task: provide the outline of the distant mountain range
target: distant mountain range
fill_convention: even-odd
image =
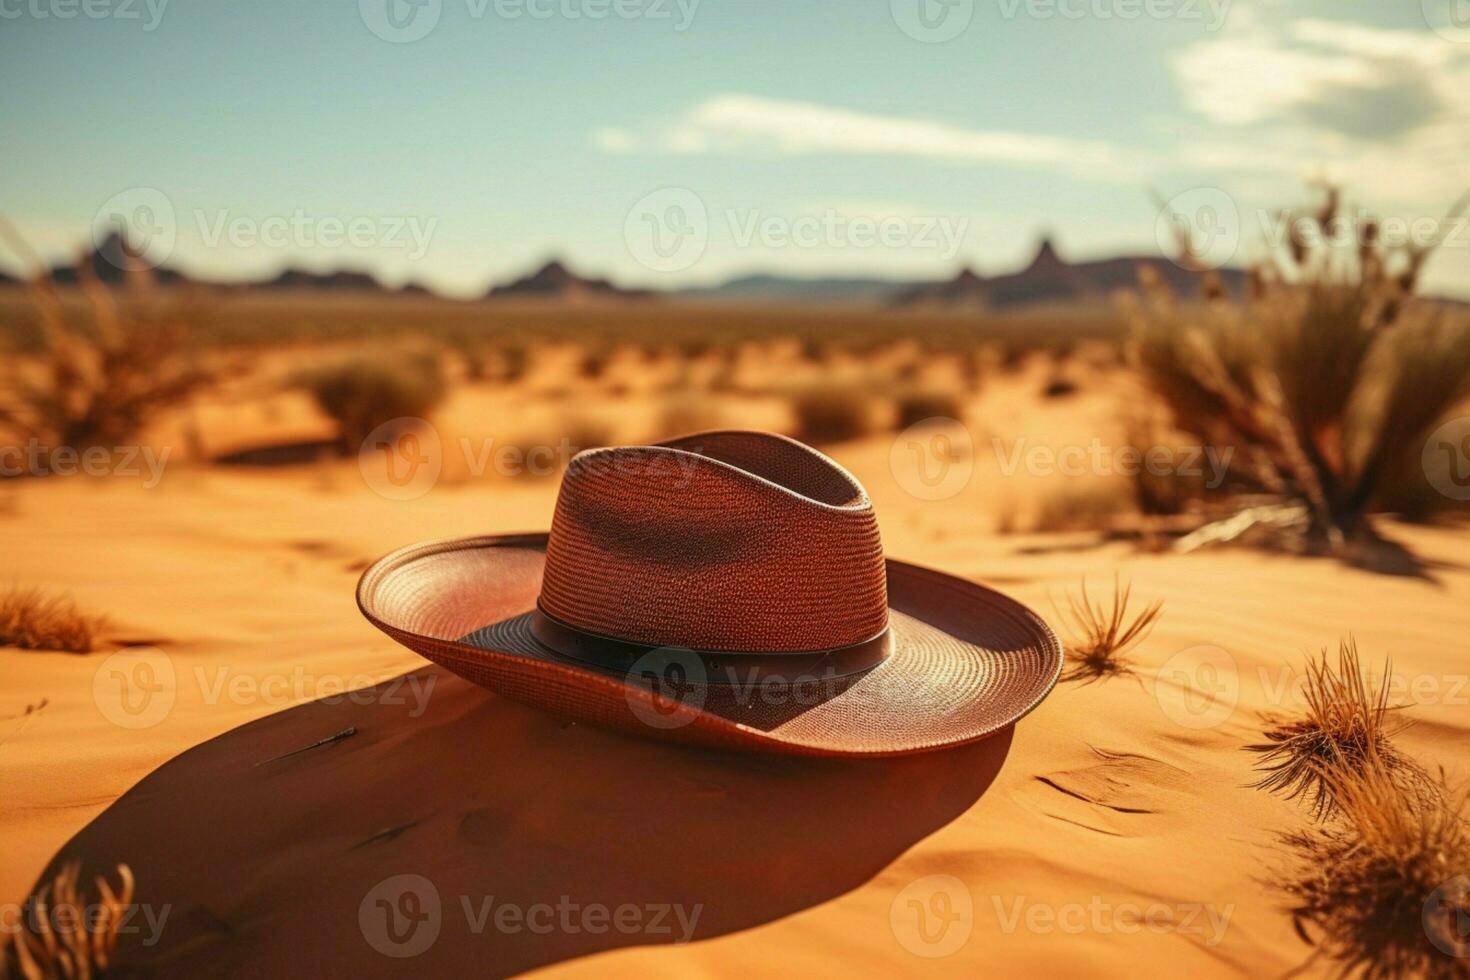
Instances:
[[[1043,239],[1031,263],[1021,271],[988,279],[967,269],[951,280],[916,287],[894,297],[894,303],[901,306],[1003,308],[1041,303],[1074,304],[1107,299],[1119,291],[1137,286],[1142,268],[1149,267],[1177,295],[1198,295],[1202,274],[1156,256],[1124,256],[1070,264],[1062,259],[1050,239]],[[1226,291],[1239,296],[1245,285],[1245,274],[1243,270],[1226,268],[1215,271]]]
[[[997,309],[1036,304],[1075,304],[1107,300],[1120,289],[1136,287],[1142,266],[1152,267],[1161,280],[1181,296],[1197,293],[1201,274],[1157,256],[1127,256],[1073,263],[1063,260],[1050,239],[1043,239],[1032,261],[1021,271],[988,278],[966,268],[950,279],[917,281],[851,278],[802,279],[763,274],[737,278],[719,286],[681,290],[671,295],[697,299],[818,303],[851,302],[931,309]],[[1240,269],[1217,270],[1226,291],[1239,294],[1246,276]]]
[[[58,284],[71,285],[81,281],[83,268],[89,268],[96,279],[108,283],[119,283],[133,273],[148,272],[150,264],[140,250],[131,246],[123,234],[114,230],[96,249],[83,257],[78,264],[53,267],[50,271],[52,279]],[[178,284],[186,281],[186,277],[175,271],[161,266],[151,270],[153,278],[161,284]]]
[[[531,274],[508,283],[490,288],[486,298],[511,298],[515,297],[550,298],[569,300],[628,297],[647,297],[649,291],[623,289],[604,279],[588,278],[572,272],[561,262],[553,259]]]
[[[49,270],[52,280],[61,285],[74,285],[81,280],[82,270],[89,268],[95,278],[105,283],[118,284],[136,274],[145,274],[158,284],[166,286],[192,284],[227,290],[293,290],[415,293],[427,296],[433,295],[427,288],[411,283],[395,290],[382,284],[371,273],[343,270],[322,273],[289,268],[266,280],[241,283],[223,283],[194,280],[173,268],[149,263],[142,250],[131,245],[121,232],[114,231],[77,263],[54,266]],[[0,274],[0,283],[19,283],[18,279]]]
[[[489,301],[515,300],[589,302],[636,300],[699,301],[782,304],[859,304],[921,309],[1003,309],[1035,304],[1073,304],[1104,301],[1119,290],[1136,286],[1141,267],[1151,266],[1160,279],[1182,296],[1197,291],[1200,274],[1156,256],[1126,256],[1072,263],[1062,258],[1050,238],[1042,240],[1032,261],[1021,271],[988,277],[966,268],[947,280],[905,280],[863,277],[806,278],[771,274],[743,275],[718,285],[657,292],[622,288],[607,280],[578,274],[559,260],[550,260],[529,274],[489,289],[485,297]],[[367,272],[344,270],[322,273],[289,268],[269,279],[250,283],[200,283],[211,288],[242,290],[341,292],[433,296],[428,289],[414,283],[392,290]],[[121,282],[132,270],[147,269],[147,262],[116,232],[82,260],[104,282]],[[178,271],[160,265],[152,270],[154,281],[172,286],[192,281]],[[1227,291],[1238,293],[1243,287],[1245,274],[1239,269],[1221,269],[1219,275]],[[79,280],[79,267],[72,264],[51,269],[56,282],[69,285]],[[14,278],[0,276],[0,282],[14,282]]]

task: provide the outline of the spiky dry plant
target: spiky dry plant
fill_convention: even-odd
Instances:
[[[1069,594],[1067,608],[1058,608],[1058,615],[1073,636],[1068,667],[1062,676],[1062,680],[1090,682],[1132,672],[1132,667],[1125,655],[1130,649],[1143,641],[1152,630],[1162,612],[1163,600],[1156,600],[1131,618],[1127,612],[1131,596],[1131,583],[1123,586],[1115,576],[1111,602],[1096,601],[1090,596],[1084,578],[1079,594]]]
[[[90,980],[106,976],[115,964],[115,953],[120,929],[128,915],[134,893],[134,877],[128,864],[117,865],[119,883],[116,891],[104,875],[94,878],[96,897],[85,896],[79,886],[80,866],[74,861],[64,866],[51,882],[44,884],[21,912],[0,955],[0,976],[15,976],[31,980]]]
[[[47,594],[38,589],[16,586],[0,594],[0,646],[10,646],[22,649],[55,650],[76,653],[86,653],[96,649],[105,621],[100,617],[80,613],[71,597]]]
[[[1470,976],[1470,946],[1458,925],[1470,911],[1470,834],[1464,818],[1465,796],[1453,797],[1440,778],[1434,793],[1404,794],[1388,761],[1371,747],[1358,766],[1330,766],[1327,771],[1341,819],[1284,837],[1294,859],[1281,878],[1298,934],[1315,949],[1304,968],[1322,966],[1336,976],[1380,980],[1410,977],[1448,980]]]
[[[33,358],[7,357],[0,372],[0,445],[35,443],[47,454],[62,449],[81,452],[93,447],[115,447],[135,438],[161,411],[184,401],[207,377],[189,354],[189,338],[199,318],[198,297],[191,290],[166,297],[155,286],[150,268],[140,260],[127,266],[124,289],[115,290],[99,279],[92,256],[83,255],[75,266],[87,316],[73,317],[50,272],[9,225],[0,218],[0,234],[31,267],[29,291],[42,332],[42,350]],[[134,255],[121,238],[124,255]]]
[[[1246,747],[1261,756],[1256,767],[1265,774],[1254,786],[1286,795],[1288,799],[1305,799],[1318,820],[1331,815],[1339,804],[1333,793],[1343,774],[1362,773],[1373,759],[1392,778],[1401,793],[1420,793],[1428,787],[1428,778],[1420,766],[1395,750],[1389,739],[1395,730],[1389,723],[1389,666],[1386,661],[1383,676],[1376,684],[1364,673],[1355,640],[1350,638],[1340,642],[1335,666],[1325,648],[1317,658],[1308,659],[1303,693],[1305,716],[1271,721],[1264,734],[1267,741]]]
[[[1400,244],[1383,241],[1373,221],[1358,222],[1354,249],[1335,244],[1327,229],[1341,228],[1340,199],[1334,189],[1320,213],[1292,217],[1289,244],[1251,274],[1248,295],[1238,303],[1206,286],[1203,304],[1180,304],[1155,273],[1146,274],[1129,354],[1145,380],[1168,409],[1173,426],[1211,446],[1235,449],[1231,476],[1249,490],[1275,495],[1303,519],[1292,528],[1310,551],[1338,551],[1355,538],[1373,538],[1370,516],[1392,478],[1413,463],[1429,430],[1470,395],[1470,324],[1412,302],[1423,265],[1437,243]],[[1446,224],[1470,206],[1469,197],[1456,204]]]

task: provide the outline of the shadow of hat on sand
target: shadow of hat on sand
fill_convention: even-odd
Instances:
[[[122,972],[165,975],[388,975],[404,970],[507,975],[619,947],[702,940],[772,921],[843,895],[873,877],[911,846],[965,812],[991,784],[1008,753],[1011,729],[969,746],[916,756],[853,761],[747,754],[681,747],[570,724],[490,694],[435,666],[352,696],[311,702],[251,723],[183,753],[147,777],[89,824],[58,853],[40,880],[47,881],[67,862],[81,861],[83,882],[126,862],[137,877],[136,903],[167,917],[155,936],[139,921],[120,937],[117,962]],[[353,736],[284,756],[351,727]]]

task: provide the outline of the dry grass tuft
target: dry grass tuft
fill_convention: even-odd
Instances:
[[[1161,614],[1163,602],[1158,600],[1150,604],[1134,617],[1127,615],[1132,583],[1123,585],[1115,578],[1111,605],[1096,601],[1089,596],[1084,579],[1080,595],[1068,595],[1068,609],[1058,609],[1058,616],[1073,635],[1069,663],[1061,680],[1091,682],[1132,672],[1132,667],[1124,655],[1148,636]]]
[[[1375,686],[1364,673],[1353,639],[1340,643],[1335,669],[1325,649],[1319,659],[1308,660],[1304,696],[1306,703],[1306,717],[1275,722],[1265,731],[1266,742],[1246,747],[1262,756],[1256,767],[1266,773],[1254,786],[1287,795],[1287,799],[1307,799],[1317,820],[1330,816],[1340,803],[1333,794],[1342,777],[1364,772],[1370,760],[1375,760],[1394,781],[1400,793],[1413,794],[1424,790],[1428,777],[1416,763],[1398,753],[1390,743],[1387,663],[1381,682]]]
[[[183,403],[207,378],[191,351],[192,337],[202,315],[197,293],[157,290],[149,269],[141,266],[129,270],[121,290],[101,281],[88,255],[76,264],[85,316],[67,307],[49,271],[8,224],[0,218],[0,236],[32,269],[28,295],[41,329],[42,347],[34,359],[7,357],[0,363],[0,446],[36,443],[48,452],[120,446],[132,440],[163,411]]]
[[[48,596],[39,589],[13,587],[0,596],[0,645],[28,649],[87,653],[96,649],[99,635],[105,624],[102,618],[80,613],[71,598],[63,596]]]
[[[1253,272],[1250,295],[1239,304],[1207,289],[1202,304],[1180,305],[1155,276],[1144,276],[1145,304],[1137,320],[1131,359],[1171,414],[1173,425],[1203,445],[1235,449],[1234,474],[1251,490],[1301,504],[1302,519],[1289,529],[1313,551],[1346,554],[1351,541],[1376,539],[1370,516],[1384,507],[1397,476],[1416,466],[1426,434],[1470,395],[1470,326],[1414,299],[1419,274],[1433,247],[1391,245],[1378,237],[1375,223],[1359,225],[1357,250],[1331,244],[1331,233],[1292,240],[1291,249]],[[1325,208],[1304,220],[1323,229],[1335,227],[1343,210],[1336,189],[1329,189]],[[1470,206],[1468,196],[1451,210],[1451,220]]]
[[[1470,972],[1465,956],[1470,951],[1459,925],[1470,908],[1470,837],[1464,817],[1464,797],[1452,802],[1441,778],[1433,793],[1404,794],[1391,761],[1370,747],[1357,763],[1338,762],[1325,769],[1341,820],[1284,837],[1296,860],[1282,882],[1297,931],[1315,950],[1304,969],[1324,959],[1335,961],[1335,976],[1383,980],[1402,977],[1463,978]]]
[[[964,411],[964,402],[957,393],[933,389],[914,388],[901,392],[896,399],[897,414],[896,427],[903,430],[932,418],[962,419]]]
[[[1079,384],[1073,379],[1058,374],[1049,378],[1042,389],[1042,397],[1049,400],[1069,397],[1076,394],[1079,390]]]
[[[828,444],[852,440],[868,434],[872,431],[872,394],[867,386],[854,383],[846,384],[822,383],[798,390],[792,397],[791,403],[796,425],[795,437],[812,445]]]
[[[104,876],[94,878],[96,897],[84,895],[79,887],[80,865],[74,862],[67,865],[30,900],[4,943],[0,943],[0,976],[14,975],[30,980],[61,978],[89,980],[106,976],[112,966],[120,929],[129,913],[134,893],[134,876],[126,863],[117,866],[119,885],[115,891]]]
[[[348,454],[357,452],[368,435],[378,426],[399,418],[422,418],[441,402],[446,392],[446,381],[438,355],[428,352],[409,353],[384,351],[376,354],[351,356],[332,364],[299,372],[290,379],[291,386],[304,389],[310,393],[322,411],[337,423],[343,448]]]

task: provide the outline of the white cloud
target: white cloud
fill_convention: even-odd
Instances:
[[[1169,60],[1183,99],[1205,127],[1203,139],[1182,138],[1176,157],[1183,164],[1230,174],[1282,174],[1319,172],[1361,196],[1404,208],[1421,207],[1432,213],[1454,199],[1470,182],[1470,47],[1452,45],[1429,31],[1389,30],[1352,22],[1251,17],[1233,23],[1221,36],[1187,46]]]
[[[1347,104],[1368,103],[1369,112],[1393,106],[1392,95],[1401,91],[1405,99],[1417,97],[1428,103],[1454,104],[1464,101],[1464,90],[1458,85],[1470,63],[1470,50],[1459,50],[1430,33],[1382,29],[1360,24],[1309,19],[1269,24],[1254,16],[1235,23],[1224,35],[1186,46],[1169,60],[1186,105],[1207,120],[1231,126],[1283,120],[1298,122],[1324,106],[1335,110],[1323,118],[1329,120]],[[1422,109],[1430,112],[1437,106],[1427,103]]]
[[[593,130],[591,136],[594,145],[605,152],[614,153],[626,153],[636,149],[636,140],[632,134],[623,129],[612,127],[598,127]]]
[[[1126,153],[1105,142],[1011,131],[974,129],[930,120],[865,113],[826,105],[737,94],[721,94],[697,104],[665,130],[654,135],[652,142],[665,151],[688,154],[720,152],[792,155],[834,154],[839,155],[906,157],[965,162],[1044,166],[1091,178],[1134,179],[1150,164],[1140,153]]]

